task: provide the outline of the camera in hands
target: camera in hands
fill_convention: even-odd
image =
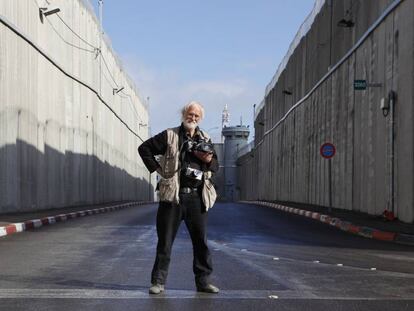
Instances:
[[[189,152],[198,151],[206,153],[213,153],[214,151],[214,149],[213,144],[208,142],[202,141],[199,142],[191,140],[188,140],[187,143],[187,151]]]
[[[187,167],[185,171],[185,175],[190,178],[193,179],[198,180],[202,180],[203,175],[203,171],[194,168],[188,167]]]

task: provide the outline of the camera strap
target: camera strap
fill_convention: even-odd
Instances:
[[[189,141],[193,140],[187,137],[185,140],[181,145],[179,150],[180,154],[180,169],[181,171],[185,171],[190,167],[190,163],[185,161],[185,157],[186,151],[183,152],[184,147],[188,142]]]

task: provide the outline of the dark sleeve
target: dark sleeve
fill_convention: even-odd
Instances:
[[[155,171],[159,166],[159,165],[155,158],[156,155],[164,155],[167,149],[167,131],[164,131],[149,139],[144,142],[138,147],[138,151],[145,165],[150,172],[151,173]]]
[[[213,157],[210,163],[207,164],[207,169],[213,172],[213,173],[217,173],[219,170],[219,165],[217,155],[215,150],[214,149]],[[209,139],[209,142],[212,143],[211,139]]]
[[[217,173],[219,170],[219,165],[217,157],[218,156],[214,153],[213,157],[211,161],[208,165],[208,169],[214,173]]]

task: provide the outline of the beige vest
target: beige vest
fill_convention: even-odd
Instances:
[[[179,204],[179,191],[180,187],[179,180],[180,175],[179,173],[181,168],[179,158],[180,154],[179,137],[179,131],[180,127],[167,129],[167,143],[168,145],[166,153],[160,158],[160,167],[157,171],[161,178],[159,182],[159,191],[160,201],[169,202]],[[211,171],[204,172],[204,185],[202,193],[203,201],[207,209],[207,210],[212,207],[216,198],[216,193],[213,185],[210,179],[212,175]],[[207,133],[200,130],[201,136],[208,141],[210,138]]]

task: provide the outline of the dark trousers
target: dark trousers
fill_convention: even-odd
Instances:
[[[172,246],[177,232],[182,220],[185,222],[191,237],[193,248],[193,271],[195,275],[196,286],[201,287],[205,286],[208,282],[208,278],[212,271],[212,259],[207,244],[206,232],[207,214],[204,210],[202,201],[198,193],[191,193],[189,194],[180,194],[180,204],[178,205],[164,202],[160,202],[158,210],[156,223],[158,239],[156,257],[151,277],[152,284],[165,284],[167,278]]]

